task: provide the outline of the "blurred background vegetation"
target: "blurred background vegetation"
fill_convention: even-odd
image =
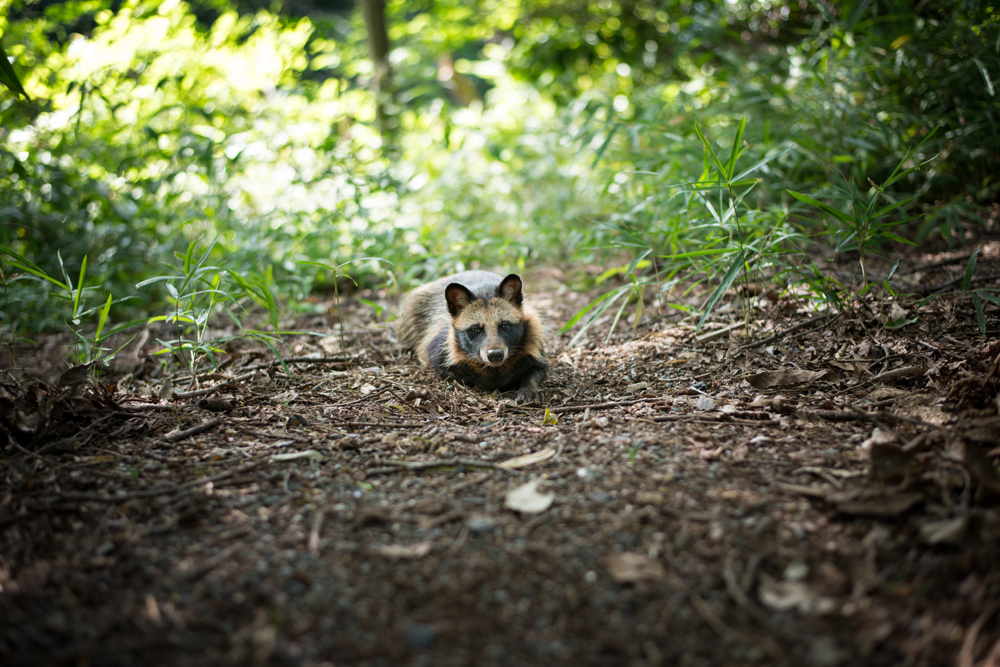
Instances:
[[[195,0],[14,0],[0,3],[0,40],[27,97],[0,87],[0,239],[5,299],[0,318],[8,335],[13,315],[29,331],[61,327],[77,312],[54,284],[24,269],[26,262],[69,286],[93,288],[95,302],[134,296],[111,307],[111,320],[124,321],[178,301],[166,279],[194,241],[209,263],[287,303],[299,303],[334,279],[309,261],[336,265],[374,255],[393,263],[358,261],[347,271],[363,285],[410,284],[465,268],[578,267],[617,275],[624,304],[651,289],[682,310],[692,306],[675,289],[698,282],[725,287],[750,272],[841,306],[852,286],[833,269],[839,256],[854,261],[908,242],[954,247],[995,232],[1000,168],[997,88],[1000,84],[1000,7],[977,0],[908,1],[753,0],[366,0],[357,6],[345,0]]]

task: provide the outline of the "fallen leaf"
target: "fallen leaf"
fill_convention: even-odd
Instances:
[[[559,419],[557,415],[550,412],[549,408],[545,407],[545,412],[543,418],[542,426],[549,425],[558,425]]]
[[[508,469],[517,469],[529,466],[538,463],[543,462],[555,456],[555,451],[552,447],[535,452],[515,457],[504,461],[498,464],[498,467]]]
[[[808,382],[822,381],[833,382],[839,382],[841,378],[837,373],[828,370],[820,371],[812,371],[793,369],[786,369],[777,371],[765,371],[745,378],[752,386],[758,389],[764,389],[777,386],[783,387]]]
[[[527,514],[536,514],[546,511],[554,501],[555,493],[540,493],[538,487],[542,484],[542,480],[533,480],[509,491],[505,498],[505,507],[512,510]]]
[[[90,372],[90,364],[85,364],[72,367],[61,374],[57,382],[59,388],[73,388],[86,380]]]
[[[635,583],[646,580],[657,580],[665,577],[665,571],[662,563],[643,554],[633,553],[611,553],[608,558],[608,570],[613,579],[618,583]]]

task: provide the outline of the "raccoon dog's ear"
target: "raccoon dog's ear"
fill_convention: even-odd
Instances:
[[[449,313],[456,318],[464,308],[476,298],[469,289],[462,285],[457,283],[450,283],[445,290],[445,296]]]
[[[497,296],[498,296],[510,302],[516,306],[520,307],[523,301],[522,286],[522,282],[518,275],[514,274],[510,274],[503,280],[497,289]]]

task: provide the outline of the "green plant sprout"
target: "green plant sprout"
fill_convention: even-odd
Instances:
[[[196,258],[197,240],[192,240],[183,256],[176,254],[182,263],[174,268],[177,274],[152,277],[139,283],[135,287],[141,288],[154,283],[163,282],[173,306],[172,313],[150,317],[146,323],[163,322],[174,325],[176,337],[168,340],[157,339],[164,349],[156,353],[176,355],[185,367],[197,387],[197,370],[206,358],[215,367],[219,367],[216,355],[222,351],[220,346],[238,338],[249,337],[262,343],[272,351],[284,367],[284,361],[276,345],[281,335],[292,333],[280,330],[277,303],[269,287],[262,279],[248,278],[233,270],[207,264],[210,256],[216,245],[215,240]],[[245,329],[234,308],[243,308],[243,298],[267,310],[271,331]],[[212,317],[220,310],[231,320],[238,330],[238,334],[211,339],[208,330]]]
[[[306,260],[298,260],[297,264],[312,266],[328,270],[333,272],[333,278],[334,294],[339,327],[339,333],[341,348],[344,358],[345,368],[348,373],[350,373],[347,351],[344,335],[342,311],[339,296],[338,278],[342,277],[346,278],[356,285],[358,285],[351,276],[341,271],[342,268],[352,263],[368,261],[383,262],[395,268],[393,263],[383,258],[377,257],[362,257],[345,262],[335,266],[323,262]],[[374,305],[367,302],[370,305]]]
[[[57,252],[57,259],[63,274],[63,281],[52,277],[40,267],[7,246],[0,245],[0,256],[3,262],[37,280],[48,283],[59,289],[51,295],[70,304],[70,327],[74,337],[72,360],[75,365],[92,364],[92,372],[96,373],[99,368],[108,364],[118,352],[130,343],[134,336],[114,351],[104,345],[112,336],[143,321],[135,320],[107,329],[107,324],[112,305],[133,299],[129,297],[114,299],[110,292],[102,305],[86,308],[86,293],[97,288],[85,287],[88,259],[86,254],[82,260],[78,279],[75,286],[66,269],[61,254]],[[97,312],[97,322],[94,333],[85,336],[83,320]],[[7,306],[12,336],[14,336],[14,320],[8,301]],[[5,274],[4,280],[5,292],[8,281]],[[22,276],[13,276],[12,281]]]

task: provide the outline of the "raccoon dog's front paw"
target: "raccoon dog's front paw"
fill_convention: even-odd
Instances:
[[[541,394],[535,387],[528,385],[518,389],[515,396],[516,403],[519,405],[527,403],[541,402]]]

